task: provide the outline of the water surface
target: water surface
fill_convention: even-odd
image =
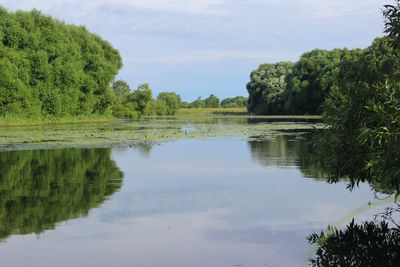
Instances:
[[[155,266],[176,267],[285,266],[305,266],[314,249],[305,241],[308,234],[325,229],[327,225],[336,223],[374,198],[369,187],[363,185],[352,192],[346,189],[346,182],[330,185],[321,176],[320,170],[309,162],[308,135],[300,133],[284,133],[266,138],[242,137],[228,137],[182,140],[157,144],[138,144],[129,148],[58,149],[0,152],[0,221],[0,255],[3,266],[130,266],[151,267]]]

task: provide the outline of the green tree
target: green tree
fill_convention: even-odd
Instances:
[[[114,92],[117,97],[123,97],[128,95],[131,91],[129,84],[122,80],[117,80],[112,83],[112,88]]]
[[[236,96],[238,97],[231,98],[227,98],[222,100],[221,103],[221,107],[226,108],[237,108],[246,107],[248,102],[248,98],[241,96]]]
[[[190,103],[183,101],[181,101],[179,108],[189,108],[190,107]]]
[[[299,61],[294,66],[292,71],[287,78],[288,85],[286,91],[287,103],[286,101],[285,108],[288,114],[321,114],[323,110],[323,105],[326,97],[334,86],[338,86],[340,72],[342,59],[351,57],[352,53],[358,53],[358,49],[354,52],[346,49],[335,49],[330,51],[326,50],[315,49],[302,55]]]
[[[89,32],[84,28],[66,24],[58,21],[35,10],[28,12],[10,12],[0,7],[0,73],[1,77],[0,88],[0,116],[13,115],[28,117],[82,115],[103,114],[108,111],[112,103],[105,98],[110,94],[109,85],[122,66],[122,62],[119,52],[106,41],[96,35]]]
[[[205,106],[204,99],[203,101],[201,97],[198,97],[198,98],[189,104],[189,108],[204,108]]]
[[[137,89],[124,96],[120,97],[116,102],[112,109],[112,113],[115,117],[120,118],[137,119],[144,115],[150,115],[150,109],[153,101],[152,96],[152,90],[148,84],[142,84],[137,87]]]
[[[396,189],[400,180],[400,125],[400,57],[393,50],[389,37],[376,39],[370,47],[365,50],[358,60],[347,63],[342,70],[343,78],[338,87],[334,89],[326,100],[324,118],[330,128],[320,134],[317,144],[318,153],[320,153],[323,165],[334,181],[343,176],[349,176],[353,187],[360,182],[380,183]]]
[[[385,5],[384,7],[383,14],[385,18],[385,31],[388,35],[389,36],[393,46],[396,48],[400,48],[400,1],[396,0],[396,4],[392,5]]]
[[[152,99],[149,109],[147,111],[146,115],[155,116],[160,116],[167,115],[168,113],[168,108],[167,104],[163,101]]]
[[[248,105],[248,111],[257,114],[269,115],[282,114],[284,113],[285,98],[286,80],[287,75],[292,71],[293,63],[289,62],[281,62],[274,64],[262,64],[250,74],[250,81],[246,87],[249,94]]]
[[[220,102],[219,98],[215,96],[212,93],[208,98],[204,99],[204,107],[209,108],[218,108],[220,106]]]
[[[161,92],[163,93],[159,93],[159,94],[157,97],[158,100],[164,102],[167,108],[166,116],[167,115],[175,115],[177,111],[181,104],[181,97],[177,94],[174,92]]]
[[[394,194],[398,200],[400,192],[400,58],[398,38],[400,30],[399,15],[399,4],[397,0],[397,6],[385,6],[386,27],[387,37],[375,39],[372,45],[350,60],[343,60],[341,65],[340,78],[337,86],[333,87],[326,101],[324,109],[324,118],[329,127],[316,136],[315,148],[322,168],[329,177],[331,182],[335,182],[344,177],[350,181],[349,188],[353,188],[361,182],[368,182],[375,191],[389,195]],[[313,234],[308,238],[310,243],[318,245],[316,255],[311,261],[312,266],[396,266],[400,259],[399,251],[400,245],[399,226],[391,215],[396,211],[398,216],[399,208],[395,209],[391,207],[387,208],[382,217],[391,222],[390,227],[387,222],[366,222],[362,224],[357,224],[352,221],[345,230],[328,229],[325,233]]]
[[[130,101],[135,104],[136,108],[135,109],[142,114],[146,113],[146,112],[150,105],[152,98],[152,91],[149,84],[142,84],[137,87],[137,88],[133,93],[128,96],[129,101]]]

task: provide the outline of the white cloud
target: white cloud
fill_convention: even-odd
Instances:
[[[234,1],[238,1],[237,5],[248,6],[260,5],[270,10],[278,9],[283,10],[293,9],[297,11],[296,16],[302,16],[307,15],[313,17],[324,18],[328,18],[346,16],[353,16],[364,15],[374,13],[382,7],[384,3],[376,0],[355,0],[351,1],[347,0],[267,0],[269,1],[261,0],[242,1],[236,0]],[[386,3],[394,2],[392,0],[387,0]],[[280,15],[285,16],[285,13]]]
[[[241,50],[207,50],[203,51],[190,51],[166,55],[160,55],[156,57],[146,59],[145,63],[172,64],[183,64],[201,62],[209,62],[218,61],[226,59],[257,59],[261,62],[273,62],[278,61],[284,59],[288,60],[296,57],[296,55],[285,53],[286,54],[278,53],[272,53],[269,51],[263,51]]]
[[[1,0],[0,3],[14,10],[19,9],[29,9],[36,8],[46,10],[53,10],[66,5],[76,6],[80,6],[80,10],[76,10],[81,12],[81,9],[92,8],[106,4],[129,6],[150,9],[155,9],[186,13],[215,13],[217,12],[213,9],[221,5],[226,1],[222,0],[116,0],[112,1],[108,0],[87,0],[83,1],[75,0],[66,1],[36,0],[22,0],[11,3],[8,0],[6,1]]]
[[[371,0],[191,0],[0,0],[0,5],[12,10],[30,10],[35,8],[60,20],[79,25],[85,25],[91,31],[110,41],[121,52],[124,61],[123,78],[132,84],[137,84],[146,79],[160,85],[160,90],[166,90],[170,82],[181,82],[183,88],[195,95],[201,94],[202,88],[212,87],[217,83],[230,94],[242,94],[245,90],[243,85],[247,81],[250,70],[262,63],[286,60],[295,60],[304,52],[315,48],[330,49],[337,47],[367,47],[374,38],[382,33],[382,20],[381,9],[384,3],[390,3],[395,0],[376,1]],[[174,73],[179,73],[179,79],[174,80]]]
[[[378,1],[374,0],[353,1],[345,0],[305,0],[297,2],[296,6],[311,14],[313,14],[317,17],[330,17],[353,16],[364,15],[374,13],[382,7],[382,3]]]
[[[135,6],[143,8],[156,9],[160,9],[178,12],[189,13],[215,13],[214,7],[215,8],[222,5],[226,1],[222,0],[145,0],[147,1],[139,0],[121,0],[116,3],[126,4]]]

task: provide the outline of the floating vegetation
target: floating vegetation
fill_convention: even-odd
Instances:
[[[265,136],[281,134],[281,130],[304,131],[324,126],[320,123],[312,123],[305,121],[288,122],[287,120],[281,121],[280,120],[265,122],[261,117],[259,122],[256,117],[234,117],[224,116],[222,117],[215,116],[211,117],[193,117],[189,118],[181,117],[145,118],[141,121],[119,120],[98,123],[84,124],[30,126],[22,127],[0,127],[0,150],[17,150],[36,149],[70,147],[123,147],[143,142],[156,142],[171,141],[181,139],[221,137],[234,137]]]

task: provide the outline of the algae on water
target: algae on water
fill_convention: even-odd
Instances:
[[[180,117],[146,118],[140,121],[118,120],[107,122],[88,124],[54,125],[40,126],[14,127],[0,127],[0,150],[18,150],[51,148],[72,147],[123,147],[142,142],[155,142],[170,141],[180,139],[220,137],[230,137],[263,136],[273,135],[281,131],[304,131],[324,126],[317,121],[311,122],[306,119],[300,119],[295,122],[279,119],[274,120],[269,117],[220,117],[216,116],[214,117],[194,117],[188,118]]]

